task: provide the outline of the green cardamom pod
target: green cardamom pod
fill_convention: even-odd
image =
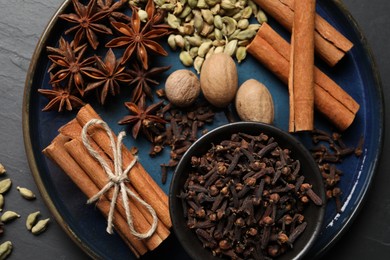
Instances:
[[[139,9],[138,12],[139,17],[142,22],[147,22],[148,18],[148,15],[146,11],[141,9]]]
[[[209,42],[205,42],[200,45],[198,52],[198,56],[202,57],[203,59],[209,50],[212,44],[212,43],[210,40]]]
[[[37,223],[38,218],[40,214],[40,211],[35,211],[37,212],[30,213],[27,218],[26,221],[26,228],[29,230],[31,230],[33,226]]]
[[[197,6],[198,0],[188,0],[188,4],[191,8],[192,9],[193,9]]]
[[[219,13],[221,9],[220,4],[217,4],[211,8],[210,7],[210,11],[211,11],[213,15],[215,15],[219,14]]]
[[[214,54],[214,51],[216,47],[214,46],[212,46],[207,53],[205,57],[205,60],[210,57],[210,56]]]
[[[240,63],[245,59],[247,54],[246,49],[246,47],[242,46],[241,46],[237,48],[236,53],[236,58],[239,64]]]
[[[198,74],[200,74],[201,68],[204,61],[204,58],[203,58],[199,56],[195,58],[194,63],[194,67]]]
[[[214,54],[221,53],[225,52],[224,51],[225,46],[217,46],[214,51]]]
[[[234,3],[231,2],[233,1],[227,0],[222,0],[221,3],[221,8],[225,10],[229,10],[237,8],[236,7]]]
[[[202,40],[200,36],[196,35],[195,36],[187,37],[186,36],[186,40],[190,43],[191,46],[198,47],[202,44]]]
[[[184,48],[185,44],[185,38],[184,40],[183,36],[179,35],[175,35],[174,39],[175,39],[176,46],[180,48]]]
[[[173,13],[175,15],[180,15],[184,8],[184,6],[179,2],[177,2],[174,8]]]
[[[238,33],[235,37],[236,39],[241,40],[247,40],[253,38],[256,34],[257,33],[256,30],[253,30],[248,29],[244,30]]]
[[[225,53],[231,56],[234,55],[235,52],[237,47],[238,41],[239,40],[233,40],[229,42],[228,42],[225,47],[224,52]]]
[[[0,221],[6,223],[11,221],[15,219],[20,217],[21,216],[17,213],[13,211],[7,211],[5,212],[4,212],[0,218]]]
[[[175,4],[169,3],[167,3],[162,5],[161,4],[160,9],[167,11],[173,11],[175,7]]]
[[[257,21],[261,24],[268,21],[266,14],[261,10],[259,10],[256,15],[256,17]]]
[[[226,16],[222,17],[223,24],[224,23],[226,26],[226,34],[229,35],[230,35],[236,30],[237,26],[237,21],[234,19],[228,16]]]
[[[30,190],[26,188],[22,187],[19,187],[18,185],[17,189],[23,198],[30,200],[32,200],[36,198],[35,194]]]
[[[0,246],[0,259],[5,259],[11,254],[13,246],[12,247],[12,242],[10,241],[5,241],[7,242],[3,242]]]
[[[214,17],[213,15],[209,9],[202,9],[201,12],[203,18],[205,22],[211,25],[211,23],[212,25],[214,21]]]
[[[0,213],[3,209],[4,203],[4,197],[1,193],[0,195]]]
[[[190,47],[189,53],[190,55],[193,59],[198,56],[198,52],[199,48],[197,47],[192,47],[191,49]]]
[[[214,25],[217,29],[221,30],[223,26],[223,24],[222,17],[219,15],[215,15],[214,18]]]
[[[249,25],[249,20],[247,19],[242,19],[238,21],[237,28],[241,29],[242,30],[248,29],[247,28]]]
[[[0,194],[3,194],[9,190],[12,184],[12,182],[10,178],[6,178],[8,179],[5,179],[1,181],[0,182]]]
[[[256,3],[251,0],[248,1],[248,6],[251,7],[252,11],[252,14],[255,15],[256,15],[258,11],[258,7]]]
[[[2,175],[6,173],[6,170],[3,164],[0,163],[0,175]]]
[[[197,4],[196,6],[201,9],[204,9],[209,8],[205,0],[198,0]]]
[[[188,51],[183,51],[179,54],[179,58],[183,65],[188,66],[192,66],[193,64],[193,59],[189,53]]]
[[[186,5],[183,10],[179,16],[179,18],[185,19],[183,18],[185,18],[190,14],[192,10],[190,6],[188,5]]]
[[[194,25],[195,29],[199,32],[201,31],[204,25],[204,22],[200,12],[194,12]]]
[[[174,15],[170,13],[168,13],[167,20],[167,22],[170,27],[174,29],[177,29],[180,25],[180,19],[178,18]]]
[[[221,2],[221,0],[205,0],[206,4],[210,7],[212,7]]]
[[[50,218],[46,218],[48,219],[39,220],[31,229],[32,234],[37,235],[41,233],[47,229],[48,224],[50,220]]]
[[[207,23],[205,23],[201,31],[200,30],[200,35],[206,37],[211,33],[212,33],[214,29],[214,25],[211,25]]]
[[[252,13],[252,7],[250,6],[245,7],[242,11],[242,13],[241,18],[245,19],[249,19],[251,17]]]
[[[175,36],[176,35],[173,34],[169,35],[169,36],[167,40],[168,44],[172,50],[176,50],[177,48],[176,42],[175,40]]]

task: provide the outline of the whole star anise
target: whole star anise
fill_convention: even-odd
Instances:
[[[108,92],[113,96],[120,93],[120,87],[119,83],[128,83],[132,80],[131,75],[125,72],[125,67],[122,65],[120,65],[120,59],[117,60],[114,53],[111,48],[107,52],[105,56],[104,61],[99,57],[96,56],[96,68],[90,67],[85,69],[84,73],[96,81],[88,84],[85,90],[85,93],[94,89],[101,88],[99,102],[104,105]]]
[[[72,94],[68,87],[64,87],[59,84],[53,84],[51,89],[38,89],[38,92],[50,100],[46,106],[41,111],[48,111],[56,110],[61,113],[65,109],[71,112],[74,108],[78,108],[84,105],[84,103],[81,99],[76,96]],[[54,75],[50,74],[51,78]]]
[[[140,19],[136,9],[134,7],[132,11],[131,22],[129,25],[119,22],[111,22],[112,25],[122,36],[115,38],[106,44],[106,47],[126,47],[123,56],[122,64],[126,63],[135,51],[137,54],[137,58],[142,64],[145,69],[148,69],[149,55],[148,51],[163,56],[167,56],[168,54],[159,43],[156,42],[156,40],[166,35],[168,30],[162,29],[154,29],[149,26],[150,20],[142,27]]]
[[[59,84],[57,83],[68,81],[68,87],[71,91],[75,85],[76,87],[82,97],[84,93],[85,84],[83,77],[85,73],[85,69],[92,65],[95,61],[95,57],[89,57],[85,59],[83,57],[86,50],[87,46],[86,44],[75,49],[69,44],[71,43],[64,41],[66,42],[62,42],[61,50],[50,55],[47,57],[54,63],[56,68],[60,69],[54,74],[49,83],[52,84]],[[49,67],[53,69],[53,66]]]
[[[131,102],[137,103],[144,94],[150,99],[153,100],[153,96],[151,86],[156,86],[160,83],[152,78],[168,70],[171,66],[156,67],[148,69],[145,69],[136,62],[135,62],[132,67],[128,72],[133,78],[129,85],[136,85],[132,93]]]
[[[99,41],[96,32],[104,34],[112,34],[111,29],[104,25],[100,23],[104,18],[111,13],[107,10],[98,10],[96,7],[96,0],[90,0],[87,6],[80,3],[79,0],[72,0],[73,5],[75,13],[64,14],[59,15],[59,17],[67,21],[76,25],[65,31],[65,35],[76,31],[74,38],[74,42],[77,47],[81,43],[85,36],[92,48],[96,50],[99,44]]]
[[[113,1],[111,0],[97,0],[97,4],[101,11],[108,11],[109,13],[109,17],[110,21],[115,21],[119,20],[121,21],[130,22],[131,18],[122,12],[117,10],[122,8],[126,5],[128,1],[126,0]]]
[[[117,123],[121,125],[128,124],[133,124],[132,132],[132,136],[136,139],[138,135],[141,129],[147,138],[151,136],[148,132],[148,127],[152,124],[166,124],[167,122],[161,117],[156,115],[156,111],[163,105],[163,101],[158,102],[146,107],[145,98],[141,98],[138,104],[131,102],[125,102],[125,105],[132,114],[126,116]]]
[[[81,50],[82,50],[85,45],[81,45],[76,47],[73,46],[75,46],[73,41],[69,43],[62,37],[61,36],[58,42],[58,49],[57,47],[47,46],[46,49],[49,54],[50,55],[54,55],[65,56],[66,53],[68,48],[70,47],[76,55]],[[56,63],[52,63],[48,70],[48,72],[50,72],[54,70],[57,66],[57,64]]]

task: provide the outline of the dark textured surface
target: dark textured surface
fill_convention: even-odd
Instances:
[[[37,189],[30,172],[25,154],[22,135],[21,111],[24,82],[31,57],[40,36],[51,17],[62,1],[58,0],[10,1],[0,0],[0,8],[0,131],[0,160],[7,168],[7,175],[13,179],[13,189],[5,195],[6,201],[5,209],[17,211],[23,217],[5,226],[5,234],[1,237],[0,241],[11,240],[15,246],[10,259],[87,259],[87,257],[68,237],[53,219],[48,230],[40,236],[34,236],[27,231],[24,226],[26,215],[39,209],[44,217],[51,217]],[[389,139],[385,134],[384,149],[379,168],[363,208],[350,228],[323,259],[383,259],[390,254],[390,177],[389,172],[390,162],[386,157],[389,152]],[[346,6],[357,21],[365,35],[372,50],[381,74],[384,94],[385,104],[388,104],[390,77],[389,73],[390,63],[389,37],[390,33],[389,19],[390,2],[383,0],[343,0]],[[37,200],[31,202],[22,199],[16,190],[16,186],[24,186],[33,190],[37,195]],[[385,109],[386,121],[390,120],[390,116]]]

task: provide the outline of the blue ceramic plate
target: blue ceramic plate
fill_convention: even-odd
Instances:
[[[40,88],[48,88],[49,76],[46,72],[49,64],[45,47],[55,45],[67,26],[57,16],[69,10],[71,1],[67,0],[59,9],[50,22],[38,44],[28,72],[25,89],[23,116],[23,123],[25,143],[29,163],[36,182],[48,206],[61,226],[74,241],[91,256],[106,259],[123,259],[135,258],[127,247],[117,235],[110,236],[105,231],[106,221],[94,206],[86,206],[86,198],[63,172],[40,153],[57,134],[58,128],[74,118],[75,113],[40,112],[48,101],[36,92]],[[312,256],[318,256],[330,247],[344,232],[361,208],[377,166],[382,143],[383,121],[383,112],[382,93],[379,77],[366,42],[353,18],[338,1],[318,0],[317,11],[321,15],[354,43],[354,47],[337,66],[330,69],[325,67],[325,72],[329,75],[359,103],[361,107],[353,124],[343,135],[344,141],[350,145],[356,145],[361,135],[365,137],[364,154],[358,158],[353,156],[345,160],[340,167],[344,172],[341,182],[343,193],[342,199],[344,204],[342,214],[336,214],[334,203],[329,203],[321,233],[312,251]],[[254,78],[266,84],[274,98],[275,106],[275,126],[287,130],[288,114],[288,101],[287,88],[281,82],[254,59],[249,57],[238,67],[240,84],[250,78]],[[114,99],[104,108],[94,103],[91,104],[115,132],[130,129],[118,125],[117,121],[129,113],[122,104],[130,98],[124,90],[123,95]],[[139,148],[140,161],[157,183],[161,183],[159,163],[168,161],[168,153],[153,159],[149,158],[148,153],[150,146],[147,142],[140,140],[135,141],[130,137],[126,137],[125,144],[129,147],[135,145]],[[147,254],[146,258],[153,257],[176,259],[188,258],[174,236],[170,236],[156,251]],[[154,62],[153,66],[172,65],[171,69],[162,76],[160,82],[173,71],[183,67],[179,61],[177,52],[170,52],[168,57],[160,58]],[[223,113],[218,113],[214,122],[210,129],[228,123]],[[316,121],[316,127],[331,131],[331,126],[319,116]],[[169,175],[167,184],[161,186],[166,193],[172,176]],[[270,24],[280,29],[271,19]],[[286,35],[283,30],[279,30],[282,34]]]

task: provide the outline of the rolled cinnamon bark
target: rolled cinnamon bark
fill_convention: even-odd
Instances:
[[[317,14],[315,18],[315,28],[314,39],[316,52],[328,65],[332,66],[336,65],[353,46],[353,43],[350,41],[339,32],[323,18]],[[291,32],[293,24],[294,14],[294,0],[254,0],[264,11],[276,20],[284,27]]]
[[[172,225],[169,213],[168,202],[168,197],[146,171],[140,163],[136,163],[128,175],[131,184],[137,192],[146,202],[154,208],[158,217],[164,224],[169,229]],[[113,158],[113,154],[109,138],[103,129],[96,125],[91,127],[88,132],[97,145],[112,159]],[[101,119],[100,117],[88,103],[78,111],[76,118],[80,125],[83,126],[92,119]],[[123,157],[123,167],[124,169],[130,164],[134,157],[127,148],[123,145],[122,149]]]
[[[99,190],[91,179],[86,174],[84,171],[65,149],[64,144],[71,139],[60,134],[54,139],[50,145],[43,150],[43,153],[59,166],[62,169],[87,197],[91,197],[96,194]],[[144,242],[135,237],[131,234],[126,221],[118,212],[114,212],[114,216],[113,221],[115,229],[137,258],[146,253],[148,250]],[[104,195],[96,205],[106,219],[110,208],[110,203]]]
[[[314,73],[314,99],[315,108],[334,124],[338,129],[342,131],[348,128],[352,123],[360,107],[358,103],[336,83],[317,68],[315,66]],[[263,23],[254,39],[252,41],[247,47],[247,51],[271,71],[286,84],[288,83],[290,52],[290,44],[285,40],[266,23]]]
[[[300,0],[295,2],[295,9],[293,26],[291,40],[291,46],[289,80],[288,88],[289,90],[290,111],[289,124],[289,132],[308,131],[313,130],[314,122],[314,29],[315,7],[315,0]]]
[[[101,166],[88,152],[81,141],[76,139],[74,139],[64,144],[65,148],[72,157],[80,166],[82,168],[95,184],[100,191],[109,181],[108,177]],[[145,215],[139,209],[143,205],[138,205],[135,201],[130,198],[129,203],[130,210],[133,218],[133,222],[135,230],[140,233],[145,233],[150,229],[152,221],[152,217],[148,211]],[[149,238],[144,241],[150,251],[158,247],[169,234],[169,232],[159,220],[156,231],[150,238]],[[126,219],[126,215],[121,196],[119,196],[116,205],[118,210],[122,217]],[[107,192],[107,198],[112,198],[113,191],[112,189]],[[129,229],[128,225],[126,228]]]

